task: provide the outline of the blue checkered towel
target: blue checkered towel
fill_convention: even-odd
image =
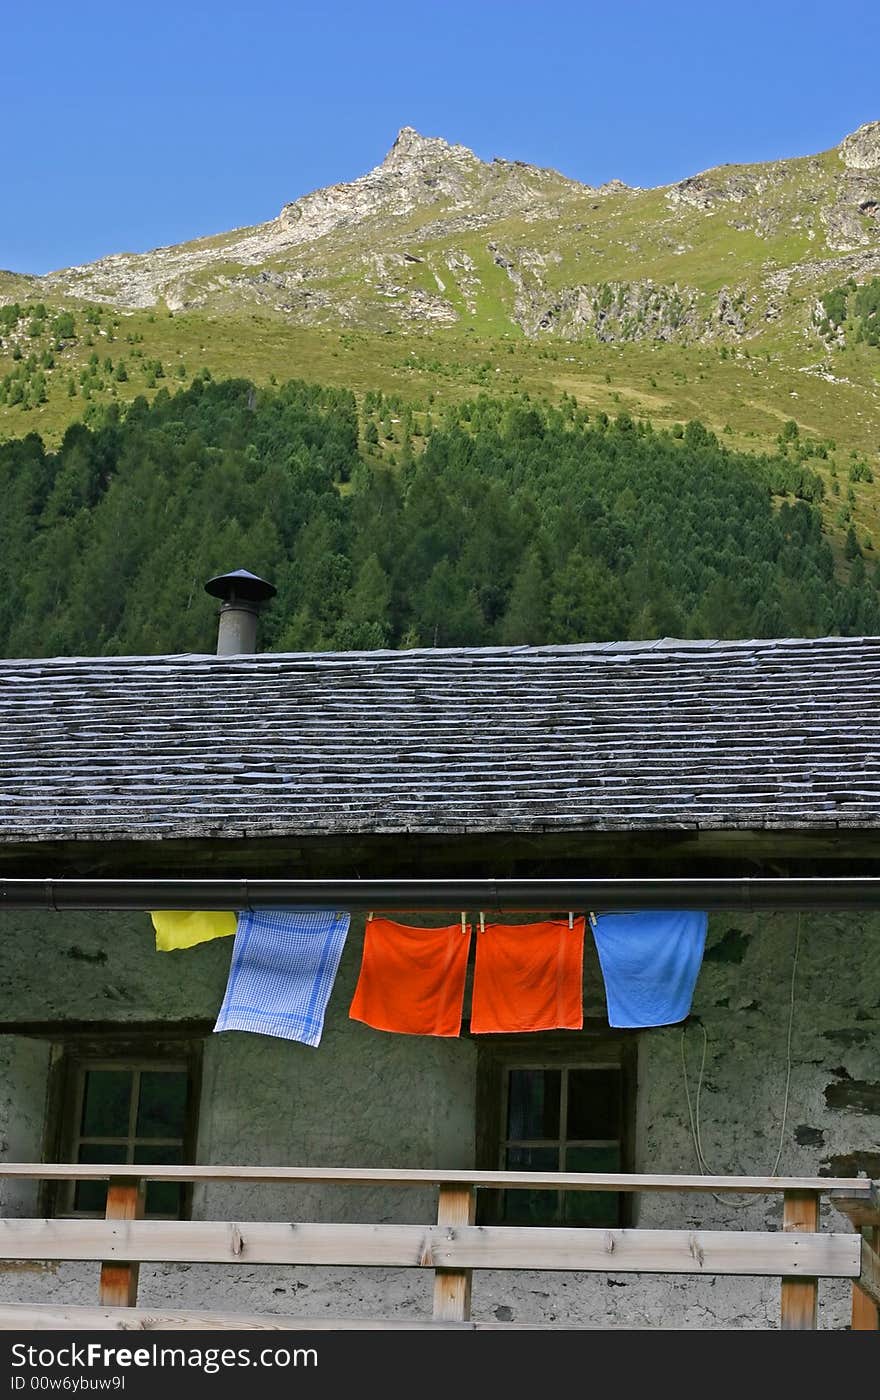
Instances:
[[[242,1030],[294,1040],[316,1048],[322,1036],[325,1010],[335,980],[350,921],[350,914],[330,911],[304,912],[273,910],[239,915],[226,991],[214,1031]]]

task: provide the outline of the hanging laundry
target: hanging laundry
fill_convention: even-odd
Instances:
[[[151,913],[157,951],[171,951],[189,948],[210,940],[235,935],[238,917],[235,912],[219,911],[157,911]]]
[[[672,1024],[684,1020],[689,1014],[705,946],[708,918],[706,912],[662,911],[602,913],[591,920],[605,985],[609,1025],[620,1028],[642,1028]]]
[[[274,910],[240,914],[226,991],[214,1031],[238,1030],[285,1038],[316,1047],[321,1040],[326,1006],[335,980],[350,922],[349,913],[328,911],[306,912]]]
[[[487,925],[477,940],[470,1028],[473,1033],[514,1033],[558,1029],[581,1029],[583,1025],[583,950],[585,919],[581,917],[573,920],[552,920],[533,924]]]
[[[467,963],[471,937],[471,925],[462,923],[440,928],[413,927],[382,918],[371,918],[366,923],[362,963],[358,982],[350,1009],[350,1017],[380,1030],[406,1034],[454,1037],[460,1033]]]

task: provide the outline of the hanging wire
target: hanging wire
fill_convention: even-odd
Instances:
[[[698,1079],[697,1096],[697,1111],[695,1115],[690,1093],[686,1055],[686,1035],[687,1027],[683,1025],[680,1040],[683,1077],[689,1121],[698,1169],[702,1175],[714,1175],[705,1160],[702,1150],[701,1135],[699,1125],[699,1105],[708,1044],[708,1035],[705,1027],[701,1025],[703,1036],[703,1048]]]
[[[686,1053],[687,1025],[682,1026],[680,1042],[683,1078],[690,1129],[697,1163],[701,1175],[715,1175],[707,1163],[702,1146],[700,1112],[701,1096],[708,1050],[708,1032],[702,1024],[703,1044],[695,1100],[691,1099]],[[796,924],[795,941],[790,981],[790,993],[786,1045],[786,1077],[778,1148],[770,1176],[777,1176],[783,1152],[789,1107],[792,1071],[792,1046],[796,993],[796,981],[800,951],[802,914],[798,912]]]
[[[792,1069],[792,1042],[795,1002],[796,977],[800,950],[801,926],[801,913],[798,912],[796,924],[795,944],[790,983],[790,1000],[786,1054],[787,1064],[783,1111],[777,1155],[770,1176],[776,1176],[782,1156],[789,1104]]]

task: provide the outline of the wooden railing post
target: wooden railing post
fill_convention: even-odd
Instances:
[[[852,1296],[852,1309],[851,1330],[880,1331],[880,1305],[858,1283],[854,1281]],[[880,1256],[880,1226],[866,1229],[864,1236],[865,1243],[873,1251],[875,1256]],[[880,1275],[874,1282],[880,1286]]]
[[[466,1321],[470,1319],[472,1274],[470,1269],[463,1270],[436,1268],[434,1289],[433,1316],[435,1321]],[[439,1226],[472,1225],[475,1218],[475,1190],[471,1186],[454,1185],[440,1185],[437,1221]]]
[[[785,1277],[782,1282],[781,1293],[781,1330],[813,1330],[817,1328],[818,1278]],[[783,1230],[787,1232],[817,1232],[819,1224],[819,1194],[814,1191],[788,1190],[783,1193]]]
[[[106,1306],[134,1306],[137,1301],[139,1266],[137,1262],[122,1263],[113,1261],[102,1263],[99,1286],[99,1301]],[[144,1210],[144,1184],[142,1180],[122,1179],[111,1179],[108,1186],[105,1217],[109,1220],[136,1220],[142,1218]]]

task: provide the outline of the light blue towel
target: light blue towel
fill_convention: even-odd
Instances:
[[[706,941],[708,917],[705,912],[659,910],[600,914],[591,921],[604,980],[609,1023],[612,1027],[627,1028],[661,1026],[683,1021],[689,1013]]]
[[[298,1041],[316,1048],[321,1039],[326,1006],[333,987],[350,922],[350,914],[330,911],[306,912],[273,910],[239,915],[227,988],[214,1031],[241,1030]]]

